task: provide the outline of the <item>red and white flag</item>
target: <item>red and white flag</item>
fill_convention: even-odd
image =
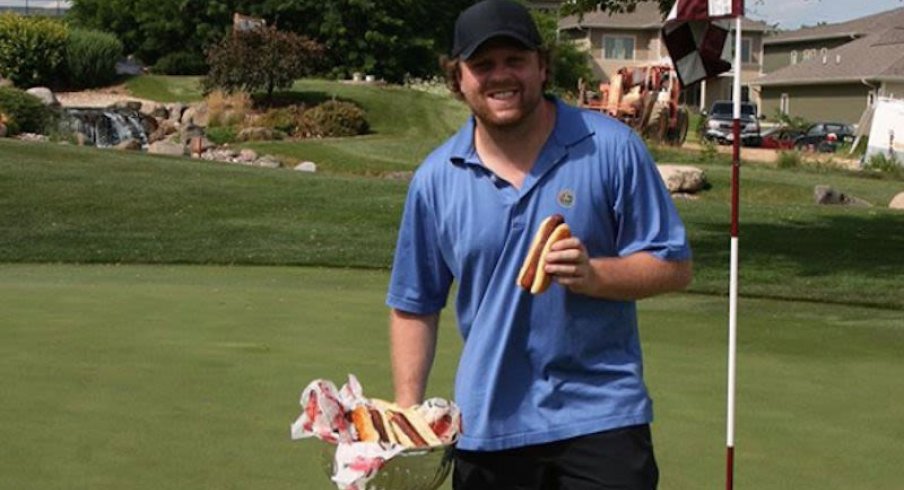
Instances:
[[[730,41],[731,19],[743,15],[744,11],[743,0],[677,0],[664,23],[662,31],[662,38],[672,60],[682,85],[686,87],[731,70],[732,48]]]

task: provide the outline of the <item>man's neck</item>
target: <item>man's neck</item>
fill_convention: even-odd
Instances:
[[[554,102],[544,99],[523,123],[518,126],[503,128],[489,126],[477,121],[475,131],[475,148],[485,166],[517,188],[521,187],[525,177],[529,173],[536,161],[540,152],[554,129],[556,117],[556,106]]]

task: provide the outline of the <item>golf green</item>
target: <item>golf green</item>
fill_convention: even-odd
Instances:
[[[0,265],[0,489],[169,489],[204,488],[333,489],[317,463],[315,443],[289,441],[289,425],[299,413],[298,397],[302,388],[315,377],[343,382],[348,372],[357,375],[370,396],[390,397],[384,290],[388,275],[381,271],[279,267]],[[851,489],[899,489],[904,435],[904,390],[900,390],[904,347],[904,317],[900,311],[743,298],[742,283],[739,322],[736,488]],[[656,402],[654,434],[664,490],[720,488],[724,475],[727,300],[717,296],[671,295],[639,303],[648,382]],[[445,319],[428,395],[450,396],[459,342],[451,313]]]

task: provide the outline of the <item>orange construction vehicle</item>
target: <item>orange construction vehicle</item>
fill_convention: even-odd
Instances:
[[[679,146],[685,141],[688,129],[689,119],[687,108],[679,104],[681,87],[677,75],[670,64],[655,64],[643,66],[627,67],[619,69],[609,83],[600,84],[598,93],[587,90],[584,80],[579,81],[579,106],[606,113],[624,122],[632,127],[641,135],[656,142]]]

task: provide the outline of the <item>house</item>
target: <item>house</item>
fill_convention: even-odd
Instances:
[[[753,82],[754,89],[759,92],[763,113],[769,115],[779,112],[813,121],[833,121],[857,124],[866,108],[871,106],[878,96],[904,97],[904,7],[877,14],[841,23],[828,24],[779,33],[764,40],[763,76]]]
[[[660,34],[663,23],[663,17],[656,2],[643,2],[638,4],[634,12],[613,14],[597,11],[585,13],[583,17],[569,16],[562,18],[559,23],[559,29],[563,39],[569,39],[591,52],[593,73],[602,81],[607,82],[618,69],[625,66],[636,66],[659,62],[669,56]],[[759,104],[756,94],[749,89],[749,83],[761,74],[762,48],[763,36],[768,27],[765,23],[744,18],[742,22],[742,67],[741,72],[742,98]],[[715,100],[732,99],[732,72],[684,90],[686,104],[706,110]]]

